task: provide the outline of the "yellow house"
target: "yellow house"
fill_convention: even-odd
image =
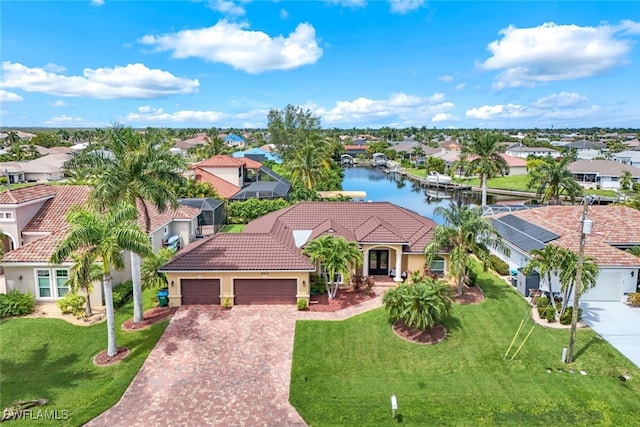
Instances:
[[[335,235],[358,243],[363,253],[364,263],[353,274],[365,276],[393,276],[396,281],[402,281],[402,274],[424,269],[424,248],[431,242],[436,225],[433,221],[418,214],[387,202],[366,203],[358,202],[303,202],[266,215],[249,223],[243,233],[220,233],[190,245],[161,269],[168,275],[170,305],[175,307],[185,304],[220,304],[226,301],[232,304],[295,304],[298,299],[308,299],[310,295],[310,274],[319,272],[322,266],[314,266],[303,252],[304,244],[323,235]],[[444,259],[438,259],[431,267],[432,271],[444,271]],[[339,278],[345,285],[351,278]]]

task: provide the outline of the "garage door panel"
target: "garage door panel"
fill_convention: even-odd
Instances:
[[[297,283],[297,279],[235,279],[234,283],[235,305],[276,304],[296,304]]]
[[[182,305],[220,305],[220,279],[181,279]]]
[[[582,294],[580,299],[584,301],[620,301],[622,298],[622,279],[619,271],[612,271],[602,270],[598,276],[597,283],[595,287]]]

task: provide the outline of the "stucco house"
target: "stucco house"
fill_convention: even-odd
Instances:
[[[516,144],[506,149],[506,154],[515,157],[526,159],[530,156],[543,157],[551,157],[556,158],[560,156],[560,152],[558,150],[546,147],[528,147],[521,144]]]
[[[423,271],[425,246],[431,242],[436,225],[433,221],[411,211],[386,202],[302,202],[269,214],[250,222],[242,233],[219,233],[187,247],[161,269],[168,274],[170,305],[175,307],[185,304],[219,304],[227,299],[234,304],[295,304],[298,299],[308,299],[310,295],[310,274],[319,272],[322,267],[313,265],[303,251],[305,243],[324,235],[335,235],[358,243],[363,253],[364,264],[354,274],[366,276],[387,276],[393,273],[395,281],[402,281],[401,272]],[[444,272],[445,264],[444,258],[438,258],[431,266],[432,271]],[[340,278],[347,285],[351,278]]]
[[[0,169],[9,180],[9,183],[34,182],[39,182],[58,181],[64,179],[63,169],[65,164],[72,156],[67,153],[58,153],[54,154],[48,154],[42,157],[36,159],[24,161],[13,161],[0,163]]]
[[[575,180],[581,185],[588,188],[593,188],[598,187],[604,189],[611,189],[615,190],[620,189],[620,178],[625,171],[631,172],[633,182],[640,182],[640,168],[632,166],[612,160],[578,160],[567,165],[568,170],[573,174]]]
[[[65,237],[68,227],[66,216],[71,207],[78,205],[86,206],[91,189],[87,186],[39,184],[14,190],[6,190],[0,194],[0,227],[4,233],[3,242],[5,252],[2,264],[4,271],[7,291],[14,289],[29,291],[35,295],[37,301],[52,301],[61,297],[70,290],[66,283],[72,263],[68,260],[60,265],[51,265],[48,260],[60,241]],[[170,236],[177,236],[184,246],[195,239],[197,220],[200,210],[189,206],[181,206],[175,210],[169,209],[160,214],[153,205],[147,205],[146,209],[150,216],[149,226],[140,214],[138,224],[149,233],[150,242],[155,249],[162,247]],[[112,271],[115,284],[131,278],[128,253],[125,257],[128,266],[122,271]],[[99,286],[94,286],[94,291],[90,298],[93,305],[102,305],[102,291]],[[143,205],[138,203],[138,211],[143,212]]]
[[[251,198],[267,199],[284,198],[288,196],[291,186],[289,182],[258,162],[247,157],[237,158],[225,155],[217,155],[208,159],[190,166],[195,179],[199,181],[207,182],[213,186],[221,198],[233,200],[245,200]]]
[[[628,293],[636,291],[640,285],[638,274],[640,267],[640,258],[624,251],[629,248],[640,245],[640,211],[624,206],[593,205],[589,207],[588,218],[594,222],[593,232],[586,237],[585,256],[592,257],[596,260],[600,270],[596,286],[581,296],[582,301],[623,301]],[[513,272],[517,272],[515,285],[523,295],[528,296],[531,289],[539,289],[549,291],[548,285],[535,274],[526,277],[521,270],[530,260],[532,250],[541,249],[548,245],[554,245],[569,249],[578,254],[583,206],[545,206],[490,216],[492,223],[512,252],[508,258],[502,253],[495,253],[508,263]],[[554,273],[552,277],[553,292],[560,292],[559,277]]]

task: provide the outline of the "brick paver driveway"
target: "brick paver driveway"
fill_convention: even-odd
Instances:
[[[305,426],[304,422],[297,412],[288,402],[290,373],[295,323],[298,313],[295,306],[238,306],[230,310],[218,311],[216,307],[192,306],[178,311],[121,400],[113,407],[88,424],[94,426],[109,425],[146,426],[179,425],[200,426],[205,425],[228,426]]]

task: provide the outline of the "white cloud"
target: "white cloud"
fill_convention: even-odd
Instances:
[[[555,107],[555,108],[570,107],[578,105],[587,103],[587,98],[583,95],[573,92],[560,92],[539,99],[535,101],[530,105],[540,108],[544,108]]]
[[[486,70],[502,70],[497,76],[494,82],[494,88],[499,90],[509,87],[532,87],[544,82],[576,79],[600,75],[609,71],[613,68],[627,63],[627,56],[633,45],[633,41],[626,36],[640,33],[640,25],[632,21],[623,21],[622,25],[614,26],[605,23],[597,27],[582,27],[575,25],[560,25],[550,22],[536,27],[519,29],[511,25],[499,32],[503,38],[492,42],[487,46],[492,56],[479,66]]]
[[[100,123],[92,122],[80,117],[73,117],[65,115],[53,117],[45,121],[45,125],[56,126],[83,127],[102,127],[106,124]]]
[[[70,105],[65,102],[61,100],[57,100],[59,101],[51,102],[49,105],[53,107],[64,107]]]
[[[0,87],[15,88],[30,92],[46,93],[59,96],[104,99],[139,98],[154,98],[177,94],[186,94],[196,92],[200,84],[197,80],[193,80],[177,77],[166,71],[148,68],[143,64],[132,64],[112,68],[84,69],[82,76],[66,76],[53,72],[49,72],[42,68],[30,68],[22,64],[5,61],[2,65],[2,75],[0,79]]]
[[[434,115],[449,110],[455,106],[452,102],[444,102],[444,96],[441,92],[428,97],[422,97],[400,93],[393,93],[387,99],[377,100],[362,97],[349,101],[338,101],[333,108],[324,108],[311,104],[306,107],[323,118],[323,122],[334,124],[350,124],[354,123],[370,125],[376,125],[385,117],[387,124],[390,118],[397,118],[398,125],[415,125],[431,119]]]
[[[325,0],[326,3],[333,4],[354,9],[357,8],[361,8],[366,7],[366,0]]]
[[[440,122],[453,121],[458,121],[459,119],[451,114],[447,113],[436,113],[431,120],[431,122],[436,123]]]
[[[494,106],[486,105],[471,109],[466,111],[466,117],[471,119],[488,120],[499,118],[522,118],[527,116],[527,107],[515,104],[511,104],[503,105],[499,104]]]
[[[454,77],[449,75],[440,75],[442,76],[438,76],[438,79],[444,82],[450,82],[454,81]]]
[[[105,4],[105,0],[91,0],[91,4],[94,6],[101,6]]]
[[[393,13],[406,14],[415,10],[419,8],[424,4],[424,0],[389,0],[390,6],[390,11]]]
[[[214,10],[227,15],[242,16],[246,13],[245,8],[241,6],[236,4],[232,1],[226,0],[213,0],[209,2],[209,7]]]
[[[66,67],[57,64],[51,63],[47,63],[43,68],[48,71],[56,73],[62,73],[66,71]]]
[[[461,83],[457,85],[456,85],[454,89],[457,90],[461,90],[465,88],[466,87],[466,83]]]
[[[287,10],[283,8],[280,11],[280,19],[285,20],[287,20],[289,18],[289,14]]]
[[[17,94],[3,90],[0,90],[0,102],[20,102],[24,100],[25,99],[21,96]]]
[[[209,125],[216,124],[223,126],[237,126],[258,128],[259,127],[266,127],[267,121],[268,110],[257,109],[241,113],[228,113],[212,111],[182,110],[170,113],[161,108],[154,108],[150,106],[140,106],[136,112],[132,112],[127,115],[124,120],[128,122],[140,123],[145,125],[164,124],[197,123]]]
[[[322,55],[323,51],[318,45],[314,27],[307,23],[300,23],[294,31],[286,37],[281,35],[272,37],[263,32],[247,30],[249,26],[248,22],[234,23],[222,19],[212,27],[190,30],[185,30],[172,34],[167,34],[159,36],[147,35],[141,38],[138,42],[154,46],[156,51],[171,51],[174,58],[184,58],[195,57],[204,59],[208,61],[224,63],[253,74],[269,70],[288,70],[315,63]]]

